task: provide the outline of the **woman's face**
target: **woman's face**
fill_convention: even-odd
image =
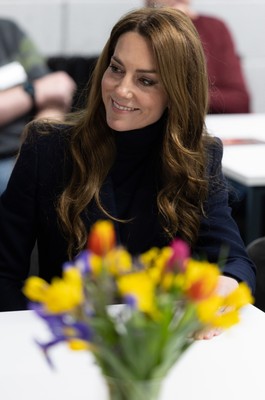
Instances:
[[[117,131],[123,131],[139,129],[149,125],[159,120],[166,108],[168,101],[168,97],[163,87],[159,74],[158,74],[152,50],[147,40],[139,34],[135,32],[129,32],[120,36],[111,59],[110,65],[103,75],[102,82],[102,96],[105,107],[107,123],[109,127]]]

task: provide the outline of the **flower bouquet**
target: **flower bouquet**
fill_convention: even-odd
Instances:
[[[247,284],[242,283],[231,293],[225,297],[219,296],[216,292],[220,272],[217,265],[192,259],[187,244],[177,238],[171,245],[163,248],[153,248],[135,258],[124,248],[116,245],[114,227],[111,221],[98,221],[92,228],[88,238],[88,247],[74,261],[63,265],[63,278],[54,278],[50,284],[38,277],[28,277],[23,290],[26,296],[31,300],[30,305],[48,324],[52,337],[49,343],[39,343],[51,365],[49,347],[65,340],[73,350],[86,349],[92,353],[105,378],[109,388],[110,400],[154,400],[158,399],[161,382],[182,354],[194,341],[193,336],[196,331],[206,327],[214,327],[227,328],[239,321],[239,308],[253,301]],[[220,314],[221,308],[226,310]]]

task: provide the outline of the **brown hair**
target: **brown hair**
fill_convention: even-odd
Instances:
[[[86,109],[73,115],[68,123],[74,126],[71,138],[71,153],[73,164],[71,180],[61,195],[58,204],[58,212],[61,223],[69,241],[69,255],[83,249],[88,235],[80,215],[93,199],[104,213],[112,218],[100,203],[100,190],[115,158],[115,146],[111,130],[107,124],[101,92],[101,82],[104,72],[108,67],[119,37],[126,32],[136,31],[150,42],[161,79],[169,100],[165,132],[161,153],[162,187],[157,196],[157,204],[162,224],[170,239],[178,232],[192,245],[197,237],[204,200],[207,196],[207,181],[205,177],[205,141],[210,140],[204,132],[204,123],[207,110],[208,97],[207,75],[204,54],[198,34],[189,18],[181,12],[168,8],[141,8],[125,15],[115,25],[96,65],[90,84]]]

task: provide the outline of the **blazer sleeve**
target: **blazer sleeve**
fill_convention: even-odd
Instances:
[[[228,186],[222,171],[222,165],[221,163],[223,152],[222,142],[216,138],[214,144],[209,147],[209,161],[208,165],[209,183],[210,185],[208,199],[205,205],[205,215],[202,219],[201,224],[198,241],[195,252],[201,255],[207,255],[207,259],[211,262],[218,263],[221,269],[223,274],[233,277],[239,281],[245,281],[249,286],[254,294],[255,290],[256,280],[256,268],[247,255],[244,243],[240,235],[238,227],[231,215],[231,209],[228,203]]]
[[[62,265],[61,260],[66,260],[63,246],[64,242],[58,230],[55,207],[54,203],[63,186],[64,157],[66,140],[66,132],[61,126],[53,127],[50,133],[39,133],[38,125],[33,123],[21,149],[7,187],[5,191],[0,198],[0,310],[26,309],[26,300],[20,291],[29,273],[31,254],[37,238],[39,250],[42,251],[46,274],[42,277],[47,280],[52,273],[56,273],[60,270],[54,264]],[[60,261],[55,261],[59,257]],[[42,248],[39,247],[42,242]]]
[[[37,157],[36,144],[34,140],[27,140],[23,145],[6,190],[0,198],[0,310],[12,310],[25,308],[25,300],[22,295],[21,290],[24,280],[27,276],[29,271],[31,253],[36,239],[36,204],[35,200],[37,167]]]

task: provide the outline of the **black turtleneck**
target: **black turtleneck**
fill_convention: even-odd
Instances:
[[[115,162],[110,172],[110,176],[113,184],[117,214],[120,219],[130,220],[130,222],[119,224],[119,234],[121,243],[125,245],[130,252],[134,254],[142,252],[153,246],[161,246],[166,244],[162,229],[159,224],[156,198],[159,185],[159,175],[160,153],[162,142],[164,127],[164,120],[162,117],[159,121],[142,129],[120,132],[114,131],[117,153]]]

